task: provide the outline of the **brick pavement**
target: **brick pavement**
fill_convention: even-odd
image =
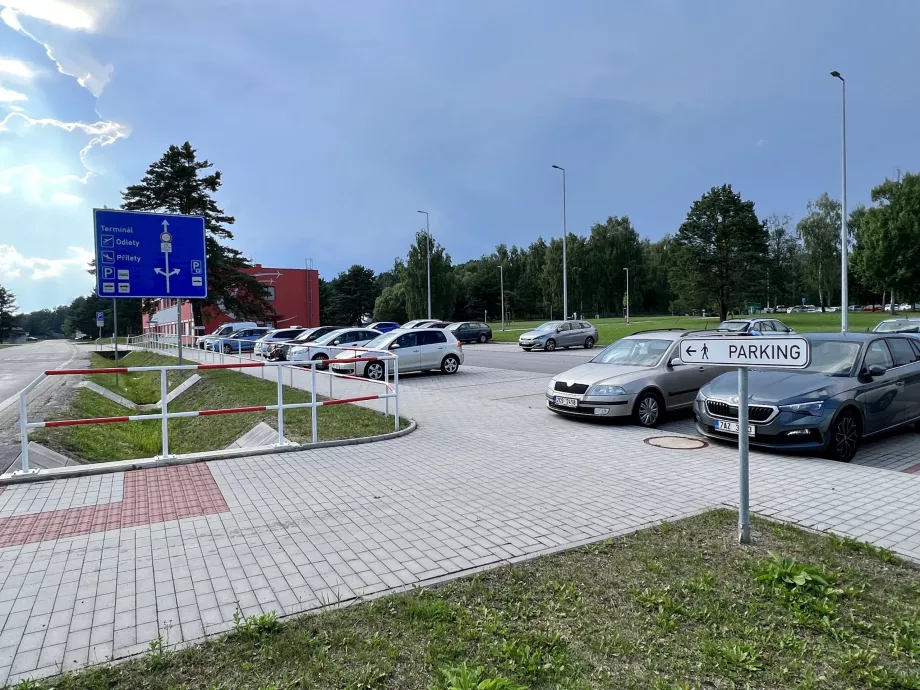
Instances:
[[[659,450],[642,442],[654,433],[630,426],[589,423],[560,418],[543,409],[542,395],[547,377],[466,368],[454,377],[408,375],[402,379],[403,411],[420,422],[417,432],[383,443],[218,461],[189,467],[206,469],[216,489],[199,513],[161,510],[155,520],[90,523],[91,528],[114,528],[38,542],[24,539],[0,550],[0,682],[50,674],[144,651],[159,634],[169,644],[184,644],[231,628],[233,612],[294,614],[329,604],[427,582],[627,531],[736,501],[736,450],[720,444],[703,451]],[[920,475],[754,452],[751,457],[751,506],[756,512],[869,540],[920,560]],[[132,476],[150,476],[147,471],[9,487],[0,496],[0,520],[48,520],[42,515],[124,504],[139,491]],[[684,419],[655,434],[686,428]]]

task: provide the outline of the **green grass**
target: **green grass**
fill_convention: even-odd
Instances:
[[[682,316],[644,316],[631,318],[628,327],[622,318],[610,319],[588,320],[599,329],[599,344],[605,345],[640,330],[665,328],[690,328],[695,329],[716,328],[719,323],[719,318],[709,318]],[[840,330],[841,313],[832,313],[792,314],[764,315],[768,318],[777,318],[799,333],[830,331]],[[537,326],[545,321],[508,322],[505,332],[500,330],[500,325],[492,324],[494,340],[501,342],[516,342],[521,333]],[[889,314],[878,312],[855,312],[849,314],[849,330],[854,331],[864,331],[873,327],[881,321],[893,317]]]
[[[89,462],[101,462],[152,457],[161,453],[161,421],[150,421],[38,429],[31,434],[33,439],[68,455]],[[277,400],[277,383],[230,370],[199,371],[202,380],[170,404],[168,409],[174,412],[276,404]],[[264,421],[276,428],[277,412],[257,412],[239,414],[173,419],[169,421],[170,453],[180,454],[224,448],[259,422]],[[372,410],[347,404],[318,408],[318,438],[322,441],[372,436],[394,431],[394,420]],[[119,387],[115,388],[114,375],[92,376],[93,380],[132,399],[156,402],[159,398],[159,373],[119,374]],[[56,417],[70,419],[122,416],[130,412],[85,388],[77,392],[68,412]],[[308,442],[312,440],[311,410],[287,410],[284,416],[286,437],[293,441]],[[176,358],[134,351],[125,362],[125,366],[146,366],[177,363]],[[312,396],[306,391],[284,386],[284,402],[309,402]],[[92,364],[96,368],[113,365],[112,361],[93,354]],[[402,419],[401,425],[404,429],[409,423]]]
[[[139,405],[154,404],[160,400],[161,385],[159,372],[140,372],[124,374],[105,374],[93,375],[89,380],[118,394]],[[131,351],[119,359],[118,366],[139,367],[176,365],[178,358],[140,351]],[[196,372],[188,371],[168,371],[167,376],[168,390],[172,390]],[[91,368],[107,368],[116,366],[114,360],[103,357],[95,353],[91,353]]]
[[[735,514],[718,511],[620,538],[489,572],[437,588],[396,595],[344,609],[279,622],[271,615],[238,620],[234,632],[183,651],[167,651],[157,642],[145,657],[114,667],[99,667],[32,686],[60,690],[274,689],[529,690],[681,690],[712,688],[792,690],[866,688],[913,690],[920,687],[920,573],[887,553],[856,542],[807,533],[793,527],[754,520],[756,546],[741,548],[735,542]]]

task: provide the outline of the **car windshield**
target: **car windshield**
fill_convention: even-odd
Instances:
[[[748,327],[748,322],[744,321],[724,321],[718,325],[718,330],[737,332],[743,331]]]
[[[316,345],[326,345],[342,334],[338,331],[332,331],[318,338],[314,341]]]
[[[913,330],[917,330],[920,326],[920,322],[912,322],[905,320],[901,320],[897,321],[885,321],[878,324],[874,330],[874,332],[887,332],[904,331],[908,329]]]
[[[378,348],[383,349],[389,341],[390,341],[396,337],[389,333],[385,334],[379,335],[361,347],[371,349]]]
[[[834,376],[848,376],[856,360],[860,350],[860,344],[853,342],[829,341],[811,341],[811,357],[809,366],[803,371],[810,373],[817,373]]]
[[[303,341],[308,340],[311,334],[318,329],[315,328],[306,330],[292,340],[296,341]]]
[[[672,344],[672,340],[629,338],[625,338],[610,345],[590,361],[593,363],[614,364],[628,366],[641,366],[648,367],[655,366]]]
[[[543,324],[534,329],[534,331],[541,332],[553,331],[563,323],[561,322],[551,321]]]

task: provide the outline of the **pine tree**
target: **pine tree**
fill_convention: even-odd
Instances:
[[[139,184],[129,186],[123,193],[122,209],[204,216],[205,220],[208,292],[207,300],[193,300],[195,324],[204,324],[201,311],[204,305],[215,306],[239,319],[269,319],[275,314],[268,300],[268,291],[257,279],[239,270],[252,265],[239,251],[221,242],[233,239],[234,235],[227,227],[235,222],[234,217],[226,215],[211,196],[218,191],[222,183],[220,171],[205,173],[214,166],[207,160],[197,161],[196,150],[186,141],[181,147],[172,144],[161,158],[150,166]]]

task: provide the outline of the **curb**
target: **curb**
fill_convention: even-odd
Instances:
[[[26,475],[16,475],[0,476],[0,487],[29,483],[146,469],[199,463],[220,460],[235,459],[263,455],[303,451],[342,446],[360,445],[399,438],[415,431],[418,427],[416,420],[409,420],[409,426],[401,430],[375,436],[363,437],[279,446],[267,446],[245,449],[239,449],[208,451],[164,458],[150,458],[78,465],[37,471]]]

